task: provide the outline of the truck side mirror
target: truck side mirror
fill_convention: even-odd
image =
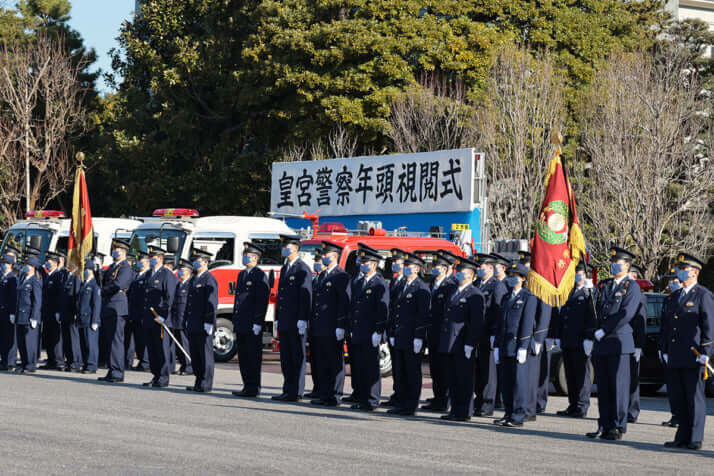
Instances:
[[[268,276],[269,284],[270,289],[272,289],[274,285],[275,281],[275,275],[274,270],[271,269]]]
[[[167,250],[169,253],[176,254],[179,250],[179,237],[177,236],[171,236],[167,238]]]

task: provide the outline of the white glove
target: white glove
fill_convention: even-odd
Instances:
[[[297,322],[297,326],[299,333],[299,335],[305,335],[306,330],[307,326],[307,321],[304,321],[300,320]]]
[[[600,341],[605,335],[605,331],[601,329],[599,329],[595,331],[594,336],[597,341]]]
[[[537,342],[534,340],[532,340],[532,349],[535,355],[539,355],[539,354],[541,350],[542,344]]]
[[[494,356],[494,360],[495,364],[499,364],[500,361],[499,356],[499,348],[494,348],[493,351]]]
[[[258,324],[254,324],[252,327],[252,328],[254,335],[258,336],[262,330],[262,326]]]
[[[60,313],[55,313],[55,318],[58,323],[60,320]]]
[[[381,341],[381,336],[379,333],[375,332],[372,335],[372,344],[374,348],[378,347]]]
[[[413,349],[415,354],[421,353],[419,352],[421,351],[423,344],[423,340],[418,338],[415,338],[413,342]]]
[[[38,323],[36,320],[30,320],[30,324],[33,329],[37,327]]]
[[[213,331],[213,325],[211,324],[204,323],[204,329],[207,335],[211,335]]]
[[[668,362],[668,354],[663,354],[662,356],[665,363],[666,365]]]
[[[470,359],[474,348],[472,347],[474,346],[464,345],[464,351],[466,359]]]
[[[639,362],[641,357],[642,351],[642,349],[640,348],[636,348],[634,353],[634,357],[636,362]]]
[[[10,319],[10,323],[13,324],[15,323],[15,316],[14,314],[10,314],[9,319]]]
[[[584,282],[584,287],[590,289],[594,288],[593,287],[593,283],[592,279],[588,278],[586,278]]]
[[[494,348],[495,336],[490,336],[490,346],[492,350]]]
[[[97,331],[99,327],[100,326],[96,323],[92,323],[94,324],[91,324],[91,328],[93,331]]]
[[[389,337],[389,343],[393,348],[395,344],[395,338],[393,337]]]
[[[663,361],[663,355],[661,351],[662,350],[658,350],[658,354],[660,361]]]
[[[336,328],[336,333],[335,331],[336,339],[337,341],[341,341],[344,339],[345,335],[345,330],[341,328]]]
[[[592,352],[594,344],[592,340],[587,339],[583,341],[583,349],[586,356],[590,356]]]
[[[157,316],[156,320],[161,324],[165,323],[165,318],[161,316]]]
[[[554,343],[555,345],[556,346],[560,348],[561,346],[561,340],[559,339],[555,339]]]
[[[526,361],[527,353],[527,349],[525,348],[519,348],[517,351],[517,355],[516,359],[519,364],[524,364]]]
[[[546,338],[545,341],[545,347],[547,352],[550,352],[553,348],[555,344],[555,343],[554,339],[550,338]]]
[[[695,360],[700,364],[705,365],[708,363],[709,357],[705,355],[701,355]]]

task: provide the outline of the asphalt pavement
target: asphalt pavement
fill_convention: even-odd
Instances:
[[[568,406],[565,397],[551,396],[546,413],[519,430],[492,426],[492,418],[475,418],[469,423],[443,422],[437,414],[423,412],[414,417],[393,417],[380,408],[371,414],[349,409],[346,404],[338,408],[315,407],[308,402],[290,403],[273,402],[269,397],[280,393],[282,381],[277,360],[272,356],[264,362],[263,393],[259,399],[238,399],[230,393],[241,388],[237,362],[217,365],[213,394],[188,393],[184,387],[194,384],[192,376],[173,376],[167,389],[150,389],[140,385],[151,378],[147,373],[127,372],[124,384],[99,383],[96,376],[47,371],[21,375],[0,373],[0,474],[319,474],[323,475],[422,474],[512,474],[522,476],[534,474],[714,474],[714,422],[708,421],[703,449],[697,452],[664,449],[662,443],[673,438],[674,430],[659,424],[670,417],[665,397],[642,398],[643,410],[638,423],[630,426],[622,442],[592,441],[583,435],[596,427],[597,403],[594,397],[588,419],[578,420],[556,416],[554,412]],[[391,393],[391,379],[383,379],[383,397]],[[430,381],[426,377],[422,399],[431,396]],[[710,401],[709,416],[714,413],[714,401]]]

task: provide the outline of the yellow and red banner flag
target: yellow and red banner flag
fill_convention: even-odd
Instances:
[[[79,166],[76,173],[74,189],[72,215],[69,235],[67,265],[69,270],[73,272],[81,279],[84,268],[84,263],[87,256],[91,253],[93,246],[93,230],[91,212],[87,187],[83,167]]]
[[[565,303],[574,284],[575,267],[585,252],[585,242],[579,223],[574,195],[568,177],[561,161],[560,140],[555,141],[557,148],[555,157],[551,160],[545,182],[546,193],[538,218],[531,253],[531,265],[527,281],[528,289],[544,302],[552,306],[561,306]]]

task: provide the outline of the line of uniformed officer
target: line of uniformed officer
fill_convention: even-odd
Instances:
[[[189,347],[189,341],[186,329],[185,316],[186,307],[192,276],[193,267],[191,261],[181,258],[177,262],[177,268],[176,275],[178,279],[172,305],[169,319],[167,325],[180,344],[186,352]],[[188,375],[193,374],[192,366],[190,361],[184,353],[172,339],[170,342],[170,359],[169,366],[171,374]],[[176,363],[179,362],[179,369],[176,371]]]

